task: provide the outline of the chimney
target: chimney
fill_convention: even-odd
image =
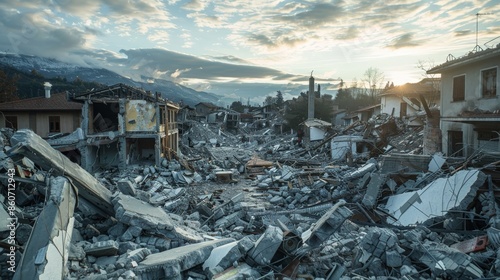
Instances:
[[[314,119],[314,103],[315,99],[314,84],[314,79],[311,71],[311,75],[309,79],[309,83],[308,100],[308,119]]]
[[[48,82],[46,82],[42,85],[44,85],[45,93],[45,98],[49,98],[51,97],[51,93],[50,93],[52,85]]]

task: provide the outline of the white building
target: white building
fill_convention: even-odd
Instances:
[[[500,153],[500,94],[497,86],[499,82],[498,69],[500,65],[500,44],[495,48],[471,53],[459,58],[453,58],[442,64],[431,69],[426,73],[433,74],[440,73],[442,82],[441,91],[441,120],[440,125],[443,137],[443,152],[450,156],[462,156],[467,157],[477,150],[489,153]]]

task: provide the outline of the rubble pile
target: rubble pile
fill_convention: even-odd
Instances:
[[[107,170],[91,175],[53,149],[42,139],[28,131],[1,130],[0,168],[7,174],[12,169],[16,175],[0,177],[4,186],[9,186],[9,178],[16,179],[15,208],[10,208],[7,187],[1,192],[0,257],[0,278],[33,279],[52,277],[71,279],[413,279],[474,279],[500,276],[500,221],[498,217],[497,186],[488,169],[473,168],[447,160],[439,155],[420,155],[421,145],[416,136],[422,131],[405,128],[396,123],[385,129],[386,119],[370,125],[353,126],[342,133],[373,135],[378,157],[370,157],[371,150],[351,163],[348,157],[332,159],[330,142],[339,132],[320,143],[307,143],[300,147],[293,143],[294,135],[275,135],[267,129],[252,132],[253,136],[229,133],[194,122],[181,143],[181,152],[174,158],[164,158],[160,165],[129,165],[125,171]],[[9,236],[15,236],[15,274],[4,265],[11,259]],[[17,218],[14,234],[9,227],[9,212]]]

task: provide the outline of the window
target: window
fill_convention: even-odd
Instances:
[[[452,156],[461,157],[463,156],[463,132],[461,131],[448,131],[448,156]]]
[[[461,101],[465,99],[465,75],[461,75],[463,76],[458,76],[453,78],[453,101]]]
[[[60,116],[49,116],[49,133],[54,133],[61,132],[60,127]]]
[[[400,105],[400,116],[401,118],[406,116],[407,114],[407,104],[406,102],[402,102]]]
[[[497,68],[491,68],[493,69],[489,69],[481,71],[482,91],[482,96],[485,97],[492,97],[496,96],[496,88],[497,72]]]
[[[18,128],[17,116],[5,116],[5,127],[7,128],[11,128],[15,130],[19,129]]]

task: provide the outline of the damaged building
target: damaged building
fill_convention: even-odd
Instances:
[[[483,128],[493,132],[497,123],[494,104],[477,111],[481,116],[458,115],[453,117],[442,111],[440,118],[422,102],[420,110],[425,124],[432,123],[431,128],[414,126],[390,114],[373,115],[366,121],[359,119],[342,128],[314,119],[314,106],[308,108],[308,118],[304,123],[308,140],[298,145],[295,133],[281,133],[268,127],[281,122],[278,116],[269,115],[269,126],[260,127],[261,120],[251,119],[247,125],[233,119],[236,130],[222,130],[219,118],[212,122],[189,119],[186,112],[181,140],[175,122],[178,106],[154,94],[121,84],[68,96],[71,101],[81,104],[81,136],[73,136],[82,155],[81,164],[74,163],[54,148],[54,139],[44,139],[29,129],[0,128],[0,181],[5,186],[0,193],[0,275],[1,279],[79,279],[198,280],[277,279],[281,280],[430,279],[497,279],[500,275],[500,217],[499,160],[483,163],[485,158],[475,154],[466,158],[425,148],[428,138],[440,138],[433,125],[441,121],[443,132],[458,127],[478,138]],[[483,88],[490,88],[490,75],[496,74],[498,50],[494,49],[439,66],[431,71],[443,71],[442,108],[446,109],[443,99],[450,101],[450,84],[460,72],[485,75]],[[467,142],[475,147],[493,147],[499,142],[493,138],[488,142]],[[16,183],[15,192],[8,189],[13,179]],[[311,76],[310,93],[314,93],[314,80]],[[470,73],[462,63],[474,65]],[[392,104],[410,103],[403,98]],[[214,108],[205,117],[220,111]]]
[[[441,89],[442,95],[440,104],[441,110],[440,122],[443,138],[443,152],[450,156],[469,157],[479,151],[498,154],[500,150],[500,133],[498,129],[500,122],[500,95],[498,87],[499,80],[498,69],[500,65],[500,44],[494,48],[472,52],[462,57],[456,58],[450,55],[446,62],[427,71],[430,74],[441,74],[442,85]]]
[[[72,101],[82,103],[82,119],[81,126],[85,140],[80,142],[78,149],[81,155],[81,164],[87,171],[104,166],[111,167],[115,166],[124,169],[126,165],[146,160],[155,162],[158,166],[161,162],[162,158],[169,157],[178,150],[179,137],[176,119],[179,106],[161,97],[159,93],[152,94],[143,90],[122,84],[117,84],[106,88],[80,93],[73,93],[70,97]]]

